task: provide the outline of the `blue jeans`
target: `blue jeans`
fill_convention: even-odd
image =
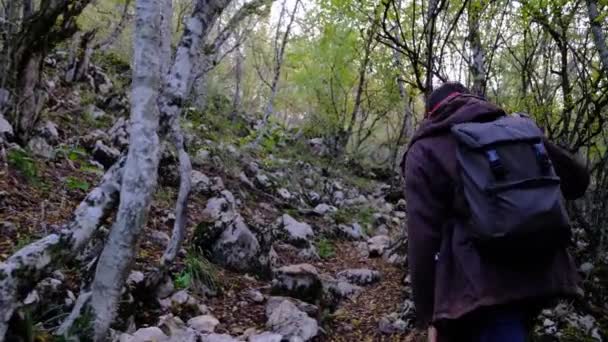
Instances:
[[[526,342],[529,335],[526,315],[521,311],[511,308],[488,308],[472,314],[465,318],[450,322],[446,329],[440,332],[441,341],[445,340],[456,342]]]

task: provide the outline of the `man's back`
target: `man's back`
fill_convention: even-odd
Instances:
[[[525,264],[499,266],[481,257],[458,220],[457,186],[458,164],[456,157],[457,142],[449,130],[454,124],[466,122],[488,122],[505,115],[501,109],[476,97],[450,94],[449,98],[437,108],[430,119],[425,120],[415,136],[408,152],[404,172],[406,179],[406,198],[408,202],[409,269],[413,284],[414,298],[420,323],[427,324],[432,321],[455,320],[482,307],[540,300],[557,296],[575,294],[578,280],[576,270],[571,258],[563,248],[541,260],[530,260]],[[547,150],[559,176],[562,180],[562,191],[566,198],[578,197],[584,193],[589,181],[586,169],[566,153],[550,143],[546,143]]]

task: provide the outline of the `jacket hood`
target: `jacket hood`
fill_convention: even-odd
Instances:
[[[450,99],[435,111],[432,116],[423,120],[411,141],[408,147],[410,147],[417,141],[426,137],[444,133],[450,130],[453,125],[468,122],[483,122],[492,121],[506,114],[504,110],[493,104],[488,102],[481,98],[473,95],[461,94]]]

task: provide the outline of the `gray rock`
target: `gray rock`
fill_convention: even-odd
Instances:
[[[88,133],[81,138],[81,142],[82,146],[89,150],[92,150],[95,146],[95,144],[98,140],[106,142],[111,140],[107,133],[99,129],[96,129]]]
[[[285,295],[313,303],[322,295],[322,286],[317,269],[313,266],[309,264],[296,264],[282,267],[274,271],[274,277],[272,285],[272,294]]]
[[[55,151],[44,138],[36,136],[32,138],[28,143],[28,149],[36,156],[46,159],[53,159],[55,155]]]
[[[268,299],[266,306],[266,316],[269,317],[276,307],[278,307],[283,301],[288,300],[294,304],[300,310],[304,312],[311,317],[317,317],[319,313],[319,308],[315,305],[305,302],[295,298],[277,296],[273,296]]]
[[[255,175],[255,181],[254,183],[258,186],[263,189],[269,189],[271,186],[272,188],[272,183],[268,177],[268,176],[265,175],[260,173],[260,174]]]
[[[369,253],[370,257],[378,257],[382,256],[385,250],[389,248],[390,244],[390,238],[385,235],[378,235],[368,239],[368,243]]]
[[[339,207],[343,205],[345,200],[345,196],[344,192],[339,190],[339,191],[334,192],[332,196],[332,203],[337,206]]]
[[[148,237],[152,243],[156,245],[164,248],[167,247],[170,242],[170,237],[167,233],[157,230],[152,230],[148,235]]]
[[[216,326],[221,322],[214,317],[210,315],[202,315],[189,319],[187,325],[191,328],[200,333],[214,333]]]
[[[369,285],[373,284],[381,280],[381,276],[380,272],[368,269],[362,269],[349,269],[342,271],[337,274],[338,279],[362,286]]]
[[[14,223],[7,221],[2,221],[4,222],[0,222],[0,235],[5,236],[3,237],[11,236],[17,233],[17,227]]]
[[[379,329],[381,333],[388,334],[403,333],[407,331],[409,327],[408,326],[407,322],[397,318],[397,319],[390,317],[385,316],[380,319],[379,324]]]
[[[284,232],[286,232],[287,237],[287,241],[295,246],[306,247],[310,245],[309,239],[314,237],[314,232],[310,225],[296,220],[288,214],[284,214],[279,220],[280,221],[280,225]]]
[[[103,165],[106,169],[113,165],[117,161],[120,156],[120,151],[112,147],[107,146],[101,140],[97,140],[93,148],[92,154],[94,159]]]
[[[36,130],[38,135],[39,136],[47,140],[49,143],[54,144],[58,143],[59,139],[59,132],[57,126],[54,122],[47,120],[42,124],[38,126]]]
[[[92,119],[97,120],[102,118],[106,116],[107,115],[106,112],[96,106],[92,104],[86,108],[86,114],[90,116]]]
[[[321,197],[317,192],[313,191],[308,191],[310,192],[306,193],[306,198],[308,202],[312,205],[317,205],[321,201]]]
[[[241,342],[228,334],[208,334],[206,335],[202,335],[201,338],[201,342]]]
[[[356,243],[355,247],[360,257],[366,258],[369,257],[369,250],[368,243],[364,241],[359,241],[361,242]]]
[[[173,282],[168,276],[162,284],[157,288],[157,290],[156,294],[159,299],[163,299],[169,297],[174,291],[175,290]]]
[[[341,237],[342,238],[349,240],[360,240],[364,238],[364,233],[362,228],[359,224],[355,223],[351,225],[349,225],[341,224],[337,226],[337,235]]]
[[[247,176],[250,177],[254,177],[258,174],[260,170],[259,165],[255,162],[251,162],[246,165],[244,170]]]
[[[11,124],[1,115],[0,116],[0,138],[3,136],[8,137],[12,137],[14,134],[13,128]]]
[[[212,248],[213,255],[213,259],[220,264],[226,267],[239,271],[245,272],[258,269],[258,261],[260,250],[260,245],[256,237],[245,223],[242,216],[238,215],[226,230],[225,229],[219,238],[214,244]]]
[[[170,338],[158,327],[149,327],[147,328],[142,328],[136,331],[133,335],[125,334],[121,334],[119,341],[122,342],[157,342],[166,341]]]
[[[256,187],[254,185],[244,172],[241,172],[239,175],[239,180],[249,188],[253,189],[254,188]]]
[[[322,216],[328,213],[335,213],[337,210],[337,208],[324,203],[323,203],[316,206],[313,211],[315,213]]]
[[[291,193],[286,189],[285,188],[281,188],[277,190],[277,194],[284,200],[286,201],[290,201],[293,197]]]
[[[308,144],[315,155],[322,156],[327,154],[328,153],[328,149],[324,142],[323,138],[316,138],[308,140]]]
[[[393,215],[400,219],[405,219],[407,216],[406,212],[402,211],[394,211]]]
[[[593,271],[594,267],[594,265],[593,264],[589,262],[584,262],[586,263],[581,264],[579,269],[580,269],[581,272],[588,275],[589,274]]]
[[[191,173],[191,183],[193,192],[201,194],[208,194],[210,190],[211,185],[211,181],[206,175],[199,171],[193,170]]]
[[[305,313],[299,310],[292,302],[285,300],[278,305],[270,314],[266,325],[268,329],[275,333],[282,335],[285,340],[292,341],[308,341],[317,336],[319,329],[317,321],[311,318]]]
[[[304,185],[309,188],[312,188],[315,184],[315,182],[310,178],[305,178],[304,181]]]
[[[206,164],[210,161],[211,156],[209,151],[204,149],[199,149],[196,153],[192,159],[192,164],[195,166],[202,166]]]
[[[283,339],[283,335],[278,334],[270,332],[264,332],[264,333],[253,335],[249,337],[248,341],[251,342],[281,342]]]
[[[112,143],[119,148],[122,149],[128,146],[129,142],[128,123],[123,117],[120,117],[108,131],[108,134]]]
[[[323,296],[323,301],[325,305],[331,308],[336,308],[343,300],[347,299],[352,300],[356,299],[363,289],[346,281],[339,280],[327,275],[322,276]]]
[[[250,289],[245,292],[245,296],[250,300],[256,303],[260,303],[264,301],[265,299],[264,295],[259,291],[258,290]]]
[[[128,277],[126,282],[128,286],[135,286],[142,283],[144,280],[144,274],[140,271],[131,271],[130,275]]]

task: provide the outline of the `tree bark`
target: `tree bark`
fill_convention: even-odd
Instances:
[[[468,26],[469,32],[468,36],[471,52],[470,66],[469,67],[473,80],[473,84],[471,90],[473,94],[484,97],[486,92],[486,72],[485,53],[482,45],[480,33],[480,10],[474,7],[477,2],[473,1],[469,3],[468,20]]]
[[[292,27],[297,10],[300,4],[300,0],[296,0],[292,11],[290,14],[289,21],[285,31],[280,39],[279,34],[280,24],[282,20],[280,18],[277,29],[277,33],[275,37],[275,46],[274,69],[273,77],[270,88],[271,93],[270,93],[267,105],[264,113],[261,127],[255,142],[255,144],[258,144],[264,136],[266,132],[268,121],[274,110],[274,103],[278,89],[283,63],[285,50],[289,40]],[[285,13],[286,9],[286,0],[283,4],[283,8],[282,13]]]
[[[19,307],[23,294],[27,294],[27,289],[32,289],[36,283],[58,266],[76,256],[87,244],[100,224],[110,211],[115,207],[122,182],[124,161],[124,157],[106,172],[99,185],[88,194],[75,211],[72,220],[57,234],[52,234],[24,247],[0,265],[0,341],[4,339],[10,320],[15,309]]]
[[[172,0],[163,0],[161,3],[161,25],[160,29],[161,31],[161,74],[164,78],[168,73],[171,65],[172,49],[172,37],[173,27],[172,23],[173,19],[173,11]]]
[[[593,35],[594,42],[599,54],[603,69],[605,78],[608,78],[608,45],[607,47],[605,32],[602,27],[602,23],[600,21],[596,0],[587,0],[588,15],[589,17],[591,30]]]
[[[241,92],[242,74],[243,70],[242,66],[243,60],[243,56],[240,47],[237,47],[234,53],[235,63],[235,91],[234,91],[232,107],[233,107],[231,114],[231,121],[234,121],[237,117],[240,111],[241,107]]]
[[[157,176],[159,161],[159,138],[157,133],[159,125],[159,113],[156,101],[158,97],[161,81],[160,22],[161,0],[136,0],[136,18],[134,40],[133,80],[132,84],[130,141],[121,190],[119,208],[116,219],[98,262],[92,287],[91,304],[94,315],[94,340],[99,341],[105,340],[110,325],[114,318],[122,288],[134,259],[140,233],[147,220],[147,215],[157,183]]]

